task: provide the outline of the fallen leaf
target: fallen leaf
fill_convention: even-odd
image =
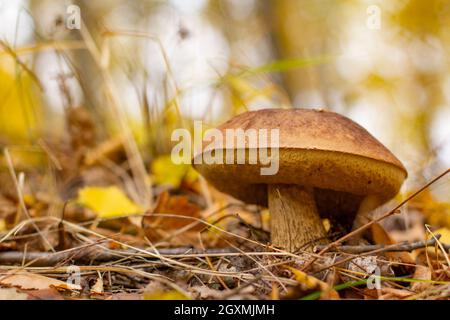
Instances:
[[[288,266],[285,267],[291,271],[294,275],[297,282],[302,285],[309,289],[317,289],[321,291],[321,299],[340,299],[338,292],[325,282],[318,279],[314,277],[309,275],[302,271]]]
[[[165,192],[160,197],[161,201],[158,201],[157,206],[154,211],[156,213],[169,213],[187,217],[200,218],[201,208],[194,204],[190,202],[186,196],[169,196],[167,192]],[[177,218],[170,218],[160,217],[160,223],[164,225],[163,227],[169,229],[177,229],[193,222],[193,219]],[[204,227],[205,226],[200,226],[200,229]]]
[[[100,218],[108,218],[139,213],[143,211],[139,206],[134,203],[116,186],[111,186],[109,187],[86,187],[79,190],[77,202],[82,205],[92,210],[97,213]]]
[[[160,282],[153,281],[148,284],[144,290],[143,296],[144,300],[188,300],[191,298],[176,290],[168,288],[166,285],[160,283]]]
[[[143,298],[143,296],[141,294],[133,293],[119,292],[121,293],[114,294],[107,299],[108,300],[142,300]]]
[[[174,188],[178,188],[183,181],[192,182],[196,180],[199,174],[194,170],[190,164],[177,164],[172,161],[171,155],[164,155],[157,158],[153,161],[151,165],[151,169],[153,176],[153,181],[157,184],[170,186]]]
[[[56,288],[53,287],[51,288],[40,290],[27,290],[28,298],[30,300],[64,300],[64,298],[61,294]]]
[[[80,285],[65,282],[37,274],[31,273],[24,271],[20,271],[18,272],[10,272],[4,275],[0,279],[0,285],[12,287],[16,287],[21,288],[27,290],[40,290],[47,289],[53,287],[58,289],[75,290],[80,290],[82,289]]]
[[[376,245],[377,244],[381,244],[388,245],[395,244],[395,242],[390,236],[384,228],[378,223],[374,223],[371,227],[372,237]],[[411,264],[416,263],[409,252],[385,252],[384,254],[389,258],[400,261],[404,263]]]
[[[93,286],[91,287],[90,292],[93,295],[103,295],[104,293],[104,289],[103,280],[101,276],[99,276],[97,280]]]
[[[331,223],[329,219],[322,219],[322,223],[326,232],[328,233],[331,228]]]
[[[201,300],[208,299],[219,299],[223,297],[224,293],[224,291],[210,288],[204,285],[200,286],[194,286],[189,288],[189,292],[193,294],[196,299],[203,299]]]
[[[150,293],[144,293],[144,300],[189,300],[190,298],[179,292],[175,290],[171,290],[169,291],[157,291]]]
[[[280,299],[279,288],[274,282],[272,285],[271,295],[270,293],[270,299],[273,300],[278,300]]]
[[[416,197],[412,198],[408,205],[418,210],[423,213],[427,220],[427,224],[450,228],[450,203],[448,202],[439,201],[429,189],[425,189],[419,194]]]
[[[168,192],[163,192],[158,197],[155,208],[151,211],[156,214],[172,214],[180,216],[180,218],[173,217],[155,216],[148,215],[144,217],[142,223],[146,236],[152,241],[158,240],[165,232],[181,228],[196,221],[187,217],[196,218],[201,218],[201,208],[190,202],[186,196],[170,196]],[[197,232],[205,227],[203,224],[199,224],[191,229],[190,232]]]
[[[425,266],[417,265],[416,268],[415,272],[413,276],[414,279],[423,280],[431,280],[432,278],[432,273],[429,267]],[[413,282],[411,285],[411,290],[415,291],[416,292],[420,292],[425,290],[432,286],[432,284],[431,283],[423,282]]]
[[[441,243],[450,245],[450,229],[444,227],[437,230],[433,231],[434,235],[439,234],[442,236],[439,239],[439,240]]]
[[[360,256],[356,257],[350,261],[349,261],[348,265],[348,269],[351,271],[358,272],[363,272],[369,275],[375,272],[379,267],[377,261],[377,256],[373,255],[367,255],[363,256]]]
[[[26,300],[28,299],[28,295],[25,293],[19,292],[14,288],[1,288],[0,291],[0,300]]]
[[[414,294],[413,292],[407,290],[401,289],[392,288],[386,287],[382,287],[381,290],[383,294],[387,294],[391,297],[393,296],[399,298],[405,298],[410,296]]]

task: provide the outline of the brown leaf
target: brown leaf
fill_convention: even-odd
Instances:
[[[390,245],[395,243],[395,242],[381,225],[375,222],[371,227],[372,237],[376,244],[381,244]],[[406,263],[410,264],[414,264],[414,260],[409,252],[386,252],[385,255],[389,258]]]
[[[90,291],[91,295],[103,295],[104,293],[103,279],[99,276],[97,280],[93,286],[92,286]]]
[[[28,295],[26,293],[22,293],[18,291],[14,288],[1,288],[0,291],[0,300],[26,300],[28,299]]]
[[[51,288],[39,290],[27,290],[26,292],[28,295],[28,299],[31,300],[64,300],[64,298],[61,294],[56,288],[53,287]]]
[[[384,287],[385,288],[381,288],[381,290],[383,294],[387,294],[391,297],[393,296],[399,298],[405,298],[410,296],[414,294],[413,292],[406,290],[402,289],[398,289],[394,288]]]
[[[425,266],[417,265],[416,268],[415,272],[413,276],[414,279],[425,280],[431,280],[432,278],[432,273],[429,267]],[[420,292],[425,290],[432,286],[432,284],[431,283],[421,282],[413,282],[410,289],[416,292]]]
[[[164,192],[159,195],[155,207],[152,211],[152,213],[159,214],[172,214],[180,216],[180,218],[172,217],[152,216],[150,215],[143,218],[143,227],[146,235],[151,241],[155,241],[161,238],[164,234],[167,231],[179,229],[190,224],[196,220],[184,218],[184,217],[201,218],[200,214],[201,210],[198,206],[190,202],[186,196],[170,196],[168,192]],[[204,225],[201,223],[189,230],[197,232],[203,229]]]
[[[203,299],[201,300],[208,299],[219,299],[223,297],[224,293],[224,291],[210,288],[205,285],[200,285],[202,286],[194,286],[189,288],[189,292],[191,292],[196,299]]]
[[[17,272],[9,272],[0,278],[0,285],[11,287],[16,287],[21,288],[27,290],[40,290],[47,289],[53,287],[58,289],[75,290],[82,290],[81,286],[65,282],[37,274],[30,273],[25,271],[19,271]]]
[[[361,292],[363,295],[365,300],[371,300],[378,299],[378,291],[377,289],[373,289],[365,288],[361,290]]]
[[[135,293],[131,293],[122,292],[115,294],[110,297],[109,300],[143,300],[143,295]]]

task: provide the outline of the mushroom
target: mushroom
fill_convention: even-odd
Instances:
[[[329,216],[338,221],[344,221],[346,226],[351,226],[356,215],[360,216],[395,196],[407,175],[407,171],[398,159],[366,130],[351,120],[337,113],[320,110],[304,109],[266,109],[240,114],[217,128],[225,138],[227,129],[240,129],[244,130],[279,129],[278,154],[278,172],[273,175],[261,175],[260,169],[267,165],[258,161],[252,164],[247,161],[243,164],[212,163],[201,159],[206,154],[221,152],[226,157],[226,141],[212,141],[193,156],[193,166],[217,189],[247,203],[256,204],[268,207],[270,212],[271,244],[292,252],[302,249],[311,250],[313,245],[328,243],[327,235],[320,216]],[[271,148],[270,144],[260,140],[257,148]],[[249,145],[247,137],[244,151],[248,153],[254,146]],[[239,148],[231,152],[243,151]]]

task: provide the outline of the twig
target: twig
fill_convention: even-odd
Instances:
[[[145,257],[146,256],[133,250],[124,250],[106,251],[90,248],[85,248],[74,253],[72,250],[68,250],[55,253],[41,252],[26,252],[14,251],[0,252],[0,264],[21,264],[23,261],[28,262],[35,260],[32,266],[53,266],[65,260],[70,260],[80,262],[93,261],[97,263],[114,261],[125,256]],[[233,255],[239,252],[232,248],[227,248],[199,250],[188,247],[176,248],[158,249],[158,253],[162,255],[171,256],[187,255],[187,257],[194,255],[218,255],[229,254]],[[151,259],[155,257],[147,257]]]
[[[429,246],[433,246],[436,242],[442,235],[436,235],[436,239],[434,238],[427,241],[405,242],[398,243],[390,245],[354,245],[356,246],[348,245],[344,245],[335,247],[329,250],[329,252],[342,252],[354,254],[358,254],[368,252],[375,250],[379,252],[397,252],[406,251],[410,252],[416,249],[423,248]],[[326,248],[326,245],[320,245],[315,247],[315,251],[320,251]],[[450,250],[450,245],[444,244],[443,245],[446,250]]]

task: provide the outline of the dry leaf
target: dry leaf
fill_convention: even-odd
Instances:
[[[371,227],[372,237],[376,244],[381,244],[388,245],[395,244],[395,242],[381,225],[375,222]],[[404,263],[411,264],[416,263],[409,252],[386,252],[385,255],[389,258],[400,261]]]
[[[317,289],[322,292],[321,297],[323,299],[340,299],[338,292],[326,283],[312,276],[307,275],[306,273],[297,269],[287,266],[285,267],[291,271],[294,275],[297,282],[304,286],[308,289]]]
[[[28,298],[30,300],[64,300],[64,298],[62,294],[55,288],[54,287],[50,288],[41,290],[27,290]]]
[[[179,215],[181,218],[154,216],[146,216],[143,220],[143,226],[147,237],[152,241],[156,241],[162,236],[161,232],[163,233],[167,231],[179,229],[194,222],[196,220],[184,218],[185,217],[201,218],[200,214],[201,210],[198,206],[190,202],[186,196],[170,196],[168,192],[164,192],[159,195],[155,208],[151,211],[157,214],[160,213]],[[197,232],[205,227],[202,223],[198,225],[189,230],[192,232]]]
[[[171,290],[169,291],[157,291],[150,293],[144,293],[144,300],[189,300],[190,298],[179,292],[175,290]]]
[[[77,201],[82,205],[91,209],[99,215],[99,217],[106,218],[121,216],[131,214],[135,214],[143,211],[139,206],[134,203],[116,186],[111,186],[109,187],[85,187],[79,190],[78,198]]]
[[[350,273],[360,274],[363,273],[367,275],[367,276],[373,274],[379,267],[377,261],[377,256],[371,255],[368,255],[364,256],[360,256],[355,258],[348,262],[347,266],[346,267]],[[346,281],[350,281],[353,279],[343,275],[342,274],[342,278]]]
[[[21,288],[27,290],[40,290],[47,289],[53,287],[58,289],[75,290],[82,290],[81,286],[74,284],[65,282],[37,274],[31,273],[24,271],[17,272],[10,272],[0,277],[0,285]]]
[[[432,278],[432,273],[429,267],[425,266],[417,265],[416,268],[413,278],[415,279],[424,280],[431,280]],[[413,282],[410,289],[416,292],[420,292],[425,290],[432,286],[432,284],[431,283],[421,282]]]
[[[16,289],[12,288],[1,288],[0,291],[0,300],[26,300],[28,299],[28,295],[25,293],[18,292]]]
[[[407,290],[401,289],[392,288],[386,287],[382,287],[381,290],[383,294],[387,294],[400,298],[405,298],[410,296],[414,294],[414,293]]]
[[[167,286],[155,281],[151,281],[147,286],[144,291],[143,295],[145,300],[188,300],[191,298],[178,291],[172,289],[168,289]]]
[[[198,177],[198,173],[193,169],[191,165],[187,164],[177,164],[172,161],[171,155],[164,155],[157,158],[152,162],[151,166],[151,170],[153,174],[153,181],[157,184],[170,186],[174,188],[178,188],[182,182],[193,183]]]
[[[441,228],[434,231],[433,232],[436,236],[436,234],[440,234],[441,236],[439,239],[439,240],[441,243],[450,245],[450,229],[449,229],[445,227],[443,228]]]
[[[121,293],[114,294],[107,299],[108,300],[142,300],[143,298],[143,296],[141,294],[133,293],[119,292]]]
[[[363,294],[364,300],[371,300],[378,299],[379,293],[378,289],[361,288],[361,293]]]
[[[203,299],[201,300],[208,299],[219,299],[224,296],[224,291],[210,288],[204,285],[200,286],[194,286],[189,288],[189,292],[193,294],[193,296],[197,298],[198,299]]]
[[[273,300],[278,300],[280,299],[279,288],[274,282],[272,285],[271,295],[270,293],[270,299]]]
[[[93,286],[91,287],[90,292],[93,295],[103,295],[104,293],[104,288],[103,281],[102,277],[99,276],[97,280]]]
[[[429,189],[425,189],[419,194],[415,197],[410,200],[409,206],[417,209],[424,214],[427,219],[427,223],[431,225],[441,226],[450,228],[450,203],[441,201],[438,200]]]

